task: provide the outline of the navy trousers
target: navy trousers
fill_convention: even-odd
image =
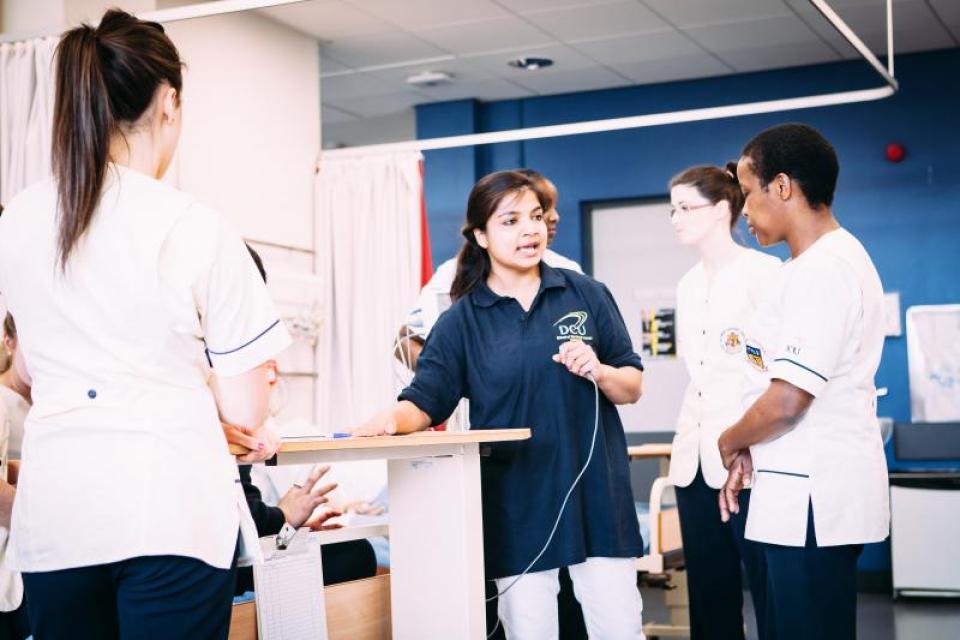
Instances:
[[[817,547],[812,507],[808,511],[806,547],[796,547],[762,544],[767,565],[767,623],[775,626],[778,640],[856,640],[856,566],[863,544],[828,547]]]
[[[719,491],[706,484],[700,469],[690,486],[676,488],[688,584],[691,631],[691,640],[744,640],[743,595],[741,564],[745,567],[755,608],[760,640],[779,638],[766,623],[766,594],[767,584],[766,563],[762,547],[744,538],[745,523],[749,506],[749,490],[741,492],[739,499],[741,510],[727,523],[721,522],[718,501]]]
[[[214,568],[197,559],[175,556],[153,556],[134,558],[114,563],[54,571],[23,574],[31,627],[35,640],[162,640],[174,638],[197,640],[226,640],[229,631],[236,567],[226,570]]]

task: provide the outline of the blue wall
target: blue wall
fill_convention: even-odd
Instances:
[[[834,210],[841,223],[862,240],[875,262],[887,291],[900,291],[902,311],[914,304],[960,303],[960,48],[898,57],[896,71],[902,87],[896,96],[877,102],[624,131],[426,153],[426,196],[433,254],[437,263],[456,254],[467,194],[477,178],[491,171],[527,165],[552,178],[560,190],[560,211],[564,216],[555,249],[576,260],[584,257],[580,213],[582,204],[599,200],[665,196],[670,177],[688,165],[736,160],[745,141],[762,129],[780,122],[801,120],[817,127],[836,145],[841,161],[841,175]],[[488,103],[469,100],[426,105],[417,108],[417,133],[420,138],[525,127],[778,98],[877,86],[881,81],[860,61],[684,82]],[[891,391],[880,403],[879,413],[906,422],[910,418],[905,338],[889,338],[876,382]],[[909,152],[904,162],[894,165],[884,158],[884,146],[893,140],[904,144]]]
[[[560,211],[565,217],[554,249],[578,261],[584,258],[584,238],[580,213],[585,202],[666,196],[669,178],[687,166],[736,159],[743,144],[761,129],[785,121],[804,121],[817,127],[835,144],[842,164],[834,210],[841,223],[862,240],[876,264],[887,291],[900,291],[902,311],[915,304],[960,303],[960,49],[897,57],[897,74],[901,88],[896,96],[877,102],[624,131],[426,153],[426,195],[433,255],[438,264],[458,251],[466,197],[475,180],[491,171],[522,166],[534,168],[553,179],[560,191]],[[488,103],[468,100],[426,105],[417,108],[417,135],[422,138],[526,127],[875,87],[881,81],[860,61],[675,83]],[[909,422],[910,415],[905,337],[888,338],[876,383],[891,392],[880,400],[879,414]],[[860,564],[864,570],[889,570],[889,546],[868,545]],[[904,162],[895,165],[884,159],[885,144],[896,141],[905,145],[909,154]],[[945,466],[897,463],[888,447],[891,468]],[[783,247],[773,250],[782,257],[787,255]]]

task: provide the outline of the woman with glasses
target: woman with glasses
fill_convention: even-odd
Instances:
[[[676,489],[688,578],[692,640],[745,638],[742,610],[741,560],[746,567],[756,611],[764,611],[765,567],[755,544],[743,538],[749,491],[741,495],[741,513],[724,524],[718,506],[718,491],[727,477],[716,445],[721,431],[741,417],[743,389],[746,379],[743,372],[745,320],[755,311],[758,290],[780,265],[776,258],[739,245],[731,235],[743,208],[743,196],[733,167],[697,166],[684,171],[671,180],[671,219],[681,244],[697,247],[701,260],[682,277],[677,287],[677,353],[684,359],[690,376],[677,423],[669,478]],[[768,638],[763,620],[757,619],[761,638]]]

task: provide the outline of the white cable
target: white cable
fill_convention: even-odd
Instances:
[[[521,573],[515,577],[505,589],[496,595],[486,599],[487,603],[505,594],[522,578],[526,575],[545,553],[552,541],[570,497],[590,464],[594,453],[599,427],[599,390],[596,382],[592,376],[588,374],[588,379],[592,382],[595,392],[595,423],[590,448],[587,458],[575,479],[574,479],[564,498],[550,533],[545,543],[537,555]],[[486,638],[489,640],[495,634],[500,625],[500,620],[498,616],[496,625]]]

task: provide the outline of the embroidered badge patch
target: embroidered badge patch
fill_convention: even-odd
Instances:
[[[721,332],[721,346],[725,353],[730,354],[737,354],[743,351],[743,347],[745,340],[743,332],[735,328],[728,328]]]
[[[748,362],[756,369],[763,372],[767,371],[767,367],[764,361],[764,356],[762,347],[756,343],[747,343],[745,349],[745,351]]]

